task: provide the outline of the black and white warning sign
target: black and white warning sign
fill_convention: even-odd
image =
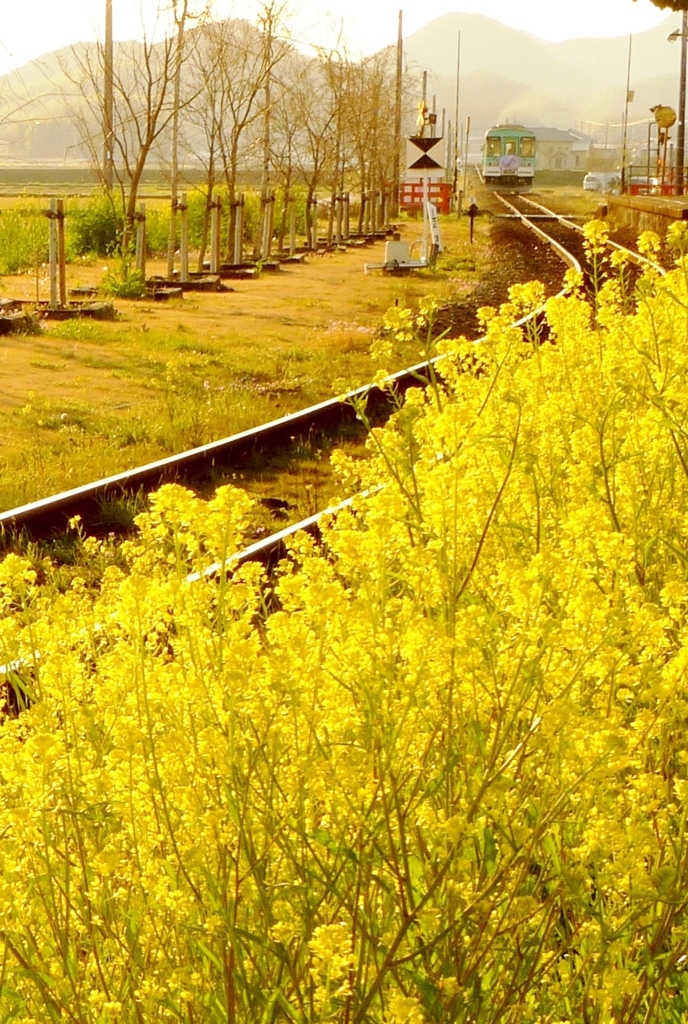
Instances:
[[[407,140],[407,177],[443,178],[445,171],[443,160],[442,138],[420,137],[412,137]]]

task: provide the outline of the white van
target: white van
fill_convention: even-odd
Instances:
[[[587,191],[591,191],[610,192],[619,186],[619,176],[617,172],[588,172],[583,179],[583,189]]]

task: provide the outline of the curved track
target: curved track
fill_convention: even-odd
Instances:
[[[81,486],[0,513],[0,536],[22,533],[32,539],[44,538],[63,531],[72,517],[79,514],[86,533],[98,530],[103,503],[123,495],[150,492],[165,482],[174,481],[188,483],[202,479],[217,469],[237,469],[258,452],[288,447],[298,440],[316,433],[333,433],[343,425],[356,421],[356,403],[366,398],[368,412],[377,417],[383,416],[390,407],[389,391],[370,383],[335,399],[328,400],[244,432]],[[233,564],[251,557],[269,561],[277,550],[282,550],[286,537],[300,529],[316,530],[322,512],[260,541],[232,559]],[[581,270],[579,260],[559,242],[499,193],[499,198],[531,230],[552,247],[566,265]],[[424,362],[392,374],[388,379],[399,393],[418,383],[428,372],[429,364]]]
[[[529,214],[513,202],[515,198],[519,204],[525,204],[537,211],[539,216],[544,217],[582,238],[584,234],[583,228],[565,215],[561,215],[521,193],[504,193],[497,192],[492,193],[532,230],[540,234],[538,226],[528,215]],[[662,275],[667,274],[665,269],[637,252],[610,239],[607,244],[610,249],[625,253],[630,261],[639,268],[645,268],[650,267]]]
[[[32,539],[45,538],[66,529],[70,518],[79,514],[85,533],[97,531],[104,503],[126,494],[148,493],[166,482],[200,482],[218,470],[238,470],[258,453],[288,448],[315,434],[333,434],[347,424],[357,422],[356,403],[367,399],[367,413],[375,418],[383,416],[391,401],[389,394],[377,386],[370,384],[234,435],[83,485],[23,505],[0,513],[0,535],[23,532]],[[388,379],[398,392],[403,392],[421,379],[429,364],[424,362],[392,374]]]
[[[353,499],[349,498],[340,505],[329,508],[264,539],[235,554],[222,563],[217,563],[207,568],[203,574],[191,574],[190,580],[213,575],[236,568],[247,561],[260,561],[271,566],[286,553],[286,546],[290,537],[302,530],[318,537],[319,523],[322,518],[350,505]],[[524,225],[552,248],[567,266],[579,272],[583,270],[580,260],[560,240],[553,237],[502,193],[493,193]],[[576,248],[582,255],[583,228],[564,216],[556,213],[520,193],[515,193],[519,200],[525,202],[553,221],[579,236]],[[642,268],[649,266],[662,275],[666,275],[666,270],[638,253],[610,240],[608,244],[610,248],[626,252],[630,261]],[[424,363],[413,369],[417,372],[427,369],[428,365]],[[537,310],[518,324],[532,317],[538,316],[542,310]]]
[[[519,218],[524,225],[540,238],[552,247],[566,265],[572,269],[582,272],[582,267],[577,257],[539,226],[502,193],[496,191],[494,195],[510,210],[511,214]],[[509,194],[512,200],[518,195],[518,200],[524,200],[523,196],[519,194]]]

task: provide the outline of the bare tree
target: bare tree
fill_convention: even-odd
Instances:
[[[173,0],[173,11],[175,26],[176,45],[174,59],[173,104],[171,130],[171,158],[170,181],[171,199],[167,262],[167,277],[171,280],[174,270],[174,256],[176,248],[176,228],[178,200],[178,142],[181,99],[181,84],[186,25],[189,18],[189,0]]]
[[[298,177],[297,155],[303,132],[303,127],[296,115],[296,105],[294,101],[294,94],[298,89],[300,79],[308,73],[311,65],[298,54],[294,53],[284,62],[280,72],[280,94],[273,106],[273,130],[271,144],[271,162],[282,190],[282,211],[278,234],[278,245],[282,250],[287,227],[287,221],[290,205],[294,200],[294,187]]]
[[[346,136],[353,155],[352,160],[361,196],[361,205],[359,217],[359,232],[363,229],[364,206],[375,193],[389,192],[394,186],[396,141],[395,137],[396,73],[396,55],[393,48],[388,48],[362,60],[350,70],[347,110]]]
[[[304,181],[307,190],[305,224],[308,247],[312,246],[317,222],[317,192],[323,181],[326,166],[332,155],[332,145],[336,130],[337,114],[330,85],[321,60],[315,57],[297,79],[285,100],[287,106],[286,117],[301,127],[296,136],[295,162],[300,178]]]
[[[285,5],[279,0],[263,0],[255,25],[243,19],[229,19],[207,24],[193,62],[193,70],[198,96],[189,113],[189,121],[203,132],[206,150],[202,157],[206,170],[206,209],[200,258],[202,262],[207,240],[212,192],[220,180],[224,183],[231,207],[227,235],[228,248],[234,233],[234,216],[240,160],[245,149],[262,141],[263,161],[263,181],[270,170],[265,157],[270,145],[269,118],[273,101],[271,90],[275,69],[288,51],[287,43],[279,34],[282,28],[281,16]],[[257,127],[262,118],[263,126],[262,140],[258,138]]]
[[[362,196],[359,230],[363,228],[362,217],[371,195],[390,195],[395,183],[396,153],[396,54],[392,48],[358,61],[352,61],[340,39],[336,48],[321,51],[295,74],[275,110],[275,137],[272,148],[273,158],[285,181],[285,196],[288,201],[295,180],[301,180],[306,186],[306,235],[311,241],[317,219],[318,194],[325,188],[329,194],[328,239],[332,236],[337,201],[350,189],[359,188]]]
[[[169,131],[183,106],[191,102],[191,94],[182,98],[178,89],[181,64],[187,58],[196,38],[185,33],[185,28],[191,19],[200,17],[190,12],[188,0],[171,0],[171,6],[159,10],[159,18],[171,14],[173,29],[156,42],[156,27],[151,33],[143,26],[142,41],[119,44],[114,51],[111,73],[112,102],[111,129],[114,187],[109,187],[109,173],[100,144],[100,127],[107,119],[105,89],[105,48],[78,45],[71,48],[71,65],[63,68],[80,93],[80,118],[83,136],[104,189],[112,199],[114,190],[119,193],[123,214],[122,247],[126,250],[133,234],[139,190],[143,173],[154,145]]]
[[[347,169],[349,164],[345,131],[348,119],[347,112],[351,98],[352,66],[344,48],[340,45],[338,49],[321,56],[321,61],[330,92],[330,101],[334,114],[332,147],[325,168],[327,174],[330,194],[328,233],[328,241],[332,240],[333,222],[337,200],[343,193]]]
[[[205,190],[206,200],[198,264],[198,271],[202,271],[208,240],[210,205],[217,181],[221,124],[226,111],[224,77],[221,67],[226,57],[225,37],[226,22],[211,22],[205,26],[193,55],[191,63],[190,73],[195,84],[195,99],[188,109],[185,128],[187,139],[193,138],[197,140],[196,153],[205,170]]]

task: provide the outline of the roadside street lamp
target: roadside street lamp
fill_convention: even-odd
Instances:
[[[676,151],[677,173],[676,180],[677,194],[683,195],[684,191],[685,136],[686,92],[686,81],[688,46],[688,10],[682,10],[682,25],[680,30],[676,30],[668,36],[668,41],[673,42],[681,38],[681,61],[679,95],[678,115],[677,152]]]

